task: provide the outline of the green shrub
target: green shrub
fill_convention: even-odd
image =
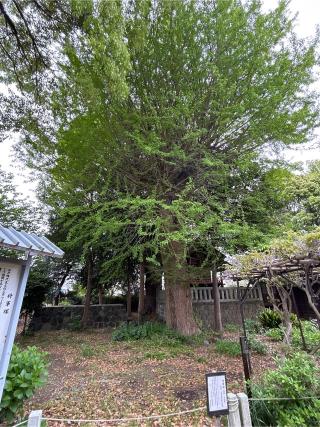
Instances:
[[[237,356],[241,355],[241,351],[240,344],[237,342],[229,340],[217,340],[215,344],[215,348],[218,353],[225,354],[231,356]]]
[[[261,311],[258,317],[258,319],[262,327],[266,329],[271,329],[276,328],[281,326],[282,320],[281,315],[277,312],[269,308],[265,308],[265,309]]]
[[[262,355],[268,354],[267,353],[267,346],[263,343],[255,338],[251,336],[250,336],[248,340],[248,342],[250,350]]]
[[[309,397],[319,396],[320,390],[319,370],[315,365],[311,357],[305,353],[295,353],[283,361],[278,360],[278,369],[266,373],[259,383],[252,384],[253,398],[290,398],[294,400],[252,401],[251,413],[253,420],[253,425],[258,426],[320,426],[320,399],[299,399],[302,397],[308,398]]]
[[[146,322],[139,325],[135,323],[128,323],[130,324],[123,323],[113,332],[112,337],[113,341],[131,341],[145,339],[151,339],[155,337],[163,337],[167,338],[171,340],[182,342],[186,342],[186,338],[179,334],[175,331],[166,327],[166,325],[158,322]]]
[[[299,327],[299,323],[297,315],[294,313],[293,312],[290,316],[290,320],[291,320],[293,326],[295,327]]]
[[[265,335],[269,337],[273,341],[282,341],[284,337],[284,334],[283,329],[279,328],[273,328],[275,329],[270,329],[266,331]]]
[[[81,355],[84,357],[89,358],[93,356],[94,355],[94,351],[93,347],[87,344],[81,344],[80,348],[81,350]]]
[[[68,329],[72,331],[79,331],[83,329],[82,323],[81,321],[81,317],[79,316],[75,316],[71,318],[68,324]]]
[[[22,410],[23,402],[34,394],[35,390],[43,384],[46,378],[48,364],[46,358],[46,354],[35,347],[29,347],[23,351],[14,345],[11,357],[2,400],[0,404],[0,421],[4,420],[11,423]]]
[[[305,340],[308,349],[312,350],[320,345],[320,331],[317,327],[316,325],[309,321],[302,321],[302,327]],[[296,346],[302,346],[302,341],[300,331],[298,327],[294,327],[293,330],[292,339],[292,343]]]
[[[253,319],[245,319],[245,325],[246,331],[250,334],[260,333],[261,331],[261,327],[260,323]]]

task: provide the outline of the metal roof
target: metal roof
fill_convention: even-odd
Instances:
[[[39,255],[46,256],[62,258],[65,253],[49,240],[45,237],[40,237],[33,233],[27,233],[23,231],[17,231],[12,227],[6,228],[0,224],[0,247],[4,247],[13,250],[28,252],[31,255]]]

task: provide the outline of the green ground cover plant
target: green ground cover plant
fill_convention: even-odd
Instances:
[[[191,341],[173,330],[166,327],[166,325],[159,322],[146,322],[142,324],[132,323],[128,324],[124,323],[114,330],[112,336],[112,340],[118,342],[124,341],[130,343],[135,347],[137,342],[137,344],[142,351],[142,355],[138,356],[139,359],[145,359],[164,360],[169,358],[176,357],[182,354],[192,356],[193,352],[190,348]]]
[[[95,349],[90,345],[84,343],[80,345],[81,353],[82,356],[86,358],[89,358],[95,355]]]
[[[29,347],[22,351],[18,346],[14,346],[11,357],[6,382],[2,399],[0,406],[0,422],[3,421],[10,423],[21,413],[24,401],[32,396],[37,388],[44,384],[47,376],[47,371],[48,365],[47,358],[47,354],[33,346]]]
[[[245,319],[245,326],[246,330],[249,334],[253,334],[260,333],[262,329],[261,325],[258,320],[252,319]]]
[[[128,324],[124,323],[114,330],[112,337],[112,341],[131,341],[147,339],[153,339],[158,338],[167,339],[170,341],[176,341],[186,343],[187,339],[175,331],[169,328],[167,328],[165,324],[158,322],[146,322],[139,325],[139,324],[133,322]]]
[[[316,325],[315,325],[310,321],[302,321],[301,323],[304,337],[308,351],[315,351],[319,348],[320,342],[320,332]],[[303,348],[303,346],[300,329],[299,329],[297,320],[293,320],[292,339],[292,346],[297,347]],[[266,330],[265,335],[273,341],[278,342],[283,340],[284,334],[282,327],[277,327]]]
[[[70,321],[68,325],[68,329],[72,331],[81,331],[83,328],[83,326],[81,322],[81,317],[79,316],[74,316]]]
[[[281,314],[269,308],[266,308],[260,312],[258,318],[259,321],[262,327],[266,329],[271,329],[276,328],[280,326],[282,322]]]
[[[250,350],[259,354],[263,355],[267,354],[267,352],[268,350],[266,345],[253,336],[249,336],[249,337],[248,341]]]
[[[240,345],[238,342],[229,340],[222,340],[220,339],[216,341],[215,345],[215,349],[218,353],[223,354],[230,356],[236,357],[241,355],[241,350]]]
[[[227,323],[229,324],[224,325],[224,330],[227,332],[238,332],[240,328],[239,325],[231,323]]]
[[[265,335],[271,339],[271,340],[276,342],[281,341],[283,340],[284,334],[283,330],[280,328],[274,328],[266,331]]]
[[[320,342],[320,331],[317,327],[316,325],[309,321],[302,321],[302,328],[304,337],[307,347],[310,351],[316,350],[318,348],[319,350]],[[301,335],[299,328],[295,327],[293,329],[292,340],[292,344],[296,346],[302,346],[302,342]]]
[[[261,380],[255,384],[252,384],[253,398],[289,398],[293,400],[273,400],[267,401],[263,400],[252,401],[251,412],[254,426],[277,426],[281,427],[300,426],[319,426],[320,422],[320,373],[311,356],[305,353],[296,352],[289,355],[286,359],[277,361],[278,367],[277,369],[265,373]]]

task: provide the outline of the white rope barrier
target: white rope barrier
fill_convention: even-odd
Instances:
[[[160,415],[153,415],[144,417],[142,416],[125,418],[105,419],[67,419],[47,417],[43,417],[42,420],[51,421],[63,422],[84,423],[92,422],[95,423],[100,423],[105,422],[103,423],[134,421],[139,421],[155,419],[165,418],[177,416],[192,413],[206,409],[204,405],[203,407],[195,408],[191,410],[181,411],[182,412],[171,413]]]
[[[22,425],[28,422],[28,420],[25,420],[19,423],[14,425],[13,427],[17,427]]]
[[[182,415],[189,414],[205,410],[207,406],[202,406],[194,409],[178,412],[159,415],[143,416],[124,418],[102,419],[74,419],[64,418],[46,417],[42,417],[41,420],[50,421],[70,423],[108,423],[115,423],[135,421],[140,421],[173,417]],[[308,396],[310,397],[290,398],[267,398],[249,398],[248,401],[285,401],[308,400],[320,400],[320,397],[314,396]],[[13,426],[14,427],[18,427],[29,422],[25,420]]]
[[[320,397],[312,396],[310,397],[290,398],[254,398],[250,398],[247,400],[252,401],[287,401],[304,400],[320,400]]]

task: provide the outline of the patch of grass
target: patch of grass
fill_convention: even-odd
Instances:
[[[217,338],[221,338],[221,334],[216,332],[209,329],[207,329],[202,331],[198,334],[187,337],[183,337],[185,338],[185,342],[193,346],[203,346],[206,342],[209,343],[215,342]]]
[[[208,361],[206,357],[202,356],[196,356],[195,359],[198,363],[207,363]]]
[[[80,347],[81,352],[81,356],[87,358],[93,357],[95,355],[95,351],[93,347],[87,344],[81,344]]]
[[[224,330],[227,332],[238,332],[239,330],[239,326],[235,324],[231,323],[224,325]]]
[[[316,348],[319,347],[320,343],[320,331],[317,327],[316,325],[309,321],[302,321],[302,328],[305,340],[307,346],[311,351]],[[298,327],[294,327],[293,329],[292,340],[292,344],[296,346],[301,346],[302,348],[302,341],[300,331]]]
[[[71,318],[68,324],[68,329],[72,331],[79,331],[83,330],[83,326],[81,320],[81,316],[75,316]]]
[[[278,342],[283,340],[284,334],[283,330],[279,328],[274,328],[266,331],[265,335],[269,337],[273,341]]]
[[[123,341],[132,349],[136,351],[138,355],[137,358],[140,360],[148,359],[163,360],[176,357],[183,355],[193,357],[194,355],[193,351],[190,349],[190,345],[198,343],[199,337],[195,339],[191,337],[186,338],[175,331],[166,327],[164,324],[156,322],[146,322],[140,325],[134,324],[123,324],[114,331],[112,338],[115,342]],[[199,341],[203,344],[203,338]]]
[[[112,335],[112,341],[131,341],[147,339],[153,339],[157,337],[165,338],[171,341],[172,340],[185,343],[186,342],[186,338],[175,331],[171,329],[167,328],[165,324],[157,322],[146,322],[139,325],[135,323],[126,324],[126,323],[121,324],[117,329],[115,329]]]
[[[262,355],[266,355],[267,353],[267,347],[265,344],[258,340],[254,337],[250,336],[248,342],[249,340],[249,346],[250,350]]]
[[[251,334],[260,333],[262,328],[260,323],[257,321],[253,319],[245,319],[245,326],[248,333]]]
[[[158,361],[165,360],[171,357],[170,353],[163,351],[159,351],[155,349],[154,350],[148,351],[144,353],[143,358],[145,359],[160,360]]]
[[[218,353],[223,354],[225,354],[231,356],[236,357],[241,355],[241,350],[240,345],[238,342],[229,340],[217,340],[215,344],[215,349]]]
[[[182,355],[187,356],[193,357],[194,353],[188,344],[182,343],[174,339],[171,339],[167,337],[154,336],[150,339],[144,340],[134,343],[133,349],[141,355],[137,357],[143,360],[144,359],[150,359],[163,360],[178,357]]]

